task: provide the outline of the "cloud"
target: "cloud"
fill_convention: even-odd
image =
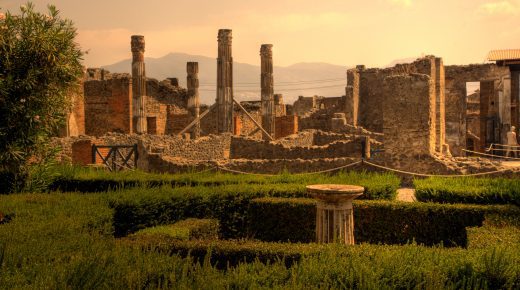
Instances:
[[[395,5],[406,7],[408,7],[412,5],[413,0],[387,0],[391,3]]]
[[[490,2],[480,5],[480,11],[489,14],[504,14],[515,15],[519,13],[520,11],[520,1],[517,1],[506,0],[502,1]]]

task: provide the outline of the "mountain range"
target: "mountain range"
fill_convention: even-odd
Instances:
[[[347,66],[336,65],[325,63],[299,63],[285,67],[279,66],[273,66],[274,84],[274,91],[284,95],[284,102],[292,104],[300,95],[307,96],[319,95],[329,97],[343,96],[345,92]],[[199,76],[201,103],[212,104],[215,99],[217,62],[215,58],[197,55],[192,55],[181,53],[171,53],[159,58],[145,58],[146,70],[147,77],[155,78],[161,80],[172,77],[177,77],[182,88],[186,86],[186,63],[190,61],[199,62]],[[260,66],[234,62],[233,66],[234,82],[234,95],[238,101],[260,100]],[[127,59],[103,67],[111,72],[124,73],[131,73],[131,59]]]

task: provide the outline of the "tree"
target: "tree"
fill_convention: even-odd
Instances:
[[[59,12],[54,6],[48,6],[48,14],[36,12],[32,3],[20,7],[20,15],[14,15],[10,12],[0,15],[0,178],[8,184],[2,185],[0,180],[0,187],[9,187],[9,191],[22,191],[31,177],[32,168],[48,161],[53,150],[48,144],[50,137],[64,124],[67,111],[71,105],[71,96],[78,87],[78,81],[84,71],[81,64],[82,52],[75,42],[76,30],[71,21],[60,17]]]

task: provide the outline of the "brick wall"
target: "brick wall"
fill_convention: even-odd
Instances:
[[[276,117],[275,122],[275,137],[276,139],[280,138],[297,133],[299,129],[298,124],[298,117],[293,115],[286,115],[288,116],[284,116]]]
[[[131,88],[131,79],[129,75],[125,74],[121,74],[107,80],[93,80],[84,82],[85,120],[85,134],[92,136],[101,136],[108,132],[131,133],[132,129]]]

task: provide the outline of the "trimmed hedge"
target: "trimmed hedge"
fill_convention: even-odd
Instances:
[[[237,185],[231,185],[216,187],[195,187],[173,188],[168,187],[154,188],[142,188],[121,191],[110,198],[109,204],[114,210],[114,227],[116,236],[123,236],[141,229],[154,226],[173,223],[188,218],[214,218],[219,220],[220,226],[220,237],[228,238],[244,237],[247,220],[246,214],[251,200],[255,198],[268,196],[285,197],[305,197],[308,193],[295,191],[290,184],[280,184],[275,186],[269,185],[253,185],[249,186]]]
[[[455,178],[447,178],[431,177],[426,179],[420,179],[414,180],[416,191],[416,196],[419,201],[428,202],[453,203],[490,204],[509,204],[520,205],[520,179],[492,178],[477,178],[473,177]]]
[[[170,225],[165,225],[147,228],[140,230],[132,235],[135,236],[166,236],[182,240],[199,239],[211,240],[218,239],[218,235],[219,225],[218,220],[212,219],[200,219],[188,218],[190,219],[183,220]]]
[[[322,174],[300,175],[282,174],[275,176],[237,175],[233,174],[208,172],[202,173],[162,174],[149,173],[138,171],[110,172],[72,167],[62,167],[59,178],[52,183],[50,190],[68,192],[101,192],[118,189],[141,187],[153,187],[170,186],[175,187],[220,186],[238,184],[251,185],[263,185],[292,184],[292,188],[296,189],[300,192],[305,191],[305,184],[334,183],[359,185],[366,188],[363,198],[370,199],[395,199],[400,183],[399,178],[392,174],[386,173],[354,172],[341,172],[331,175]]]
[[[214,218],[220,220],[220,237],[225,239],[249,237],[253,236],[259,239],[269,241],[291,241],[308,242],[314,239],[315,208],[313,200],[293,198],[306,196],[301,194],[290,194],[285,190],[258,190],[264,185],[253,188],[236,185],[213,188],[181,188],[141,189],[133,193],[123,192],[111,201],[111,205],[114,209],[114,227],[116,236],[123,236],[147,227],[173,223],[186,218]],[[360,242],[395,244],[404,244],[414,240],[419,244],[432,245],[442,243],[447,246],[467,246],[466,226],[481,226],[487,214],[498,221],[502,221],[500,215],[506,214],[510,217],[520,216],[520,211],[517,207],[452,205],[374,201],[355,201],[355,208],[356,240]],[[260,197],[293,197],[292,199],[254,199]]]
[[[116,236],[123,236],[144,228],[164,224],[169,224],[189,217],[198,218],[218,218],[221,226],[221,236],[225,238],[242,237],[246,234],[243,230],[247,224],[246,213],[251,199],[261,197],[309,197],[304,184],[279,183],[281,184],[250,184],[246,186],[242,184],[210,187],[189,187],[173,188],[169,187],[151,188],[139,188],[122,190],[112,198],[110,204],[115,210],[114,224]],[[395,185],[381,184],[374,182],[374,188],[367,187],[366,191],[373,197],[377,196],[381,198],[393,198]]]
[[[389,287],[396,289],[513,289],[520,287],[520,261],[517,247],[474,250],[453,249],[448,251],[442,248],[426,248],[414,245],[399,246],[363,245],[348,246],[333,244],[308,244],[272,243],[249,241],[181,241],[165,237],[157,239],[126,238],[123,244],[149,252],[169,254],[173,256],[190,257],[204,266],[209,264],[228,271],[247,263],[261,262],[274,268],[269,275],[279,276],[275,273],[289,271],[302,279],[298,288],[314,286],[335,289],[347,288],[352,289],[380,289]],[[252,273],[257,273],[258,266],[252,266]],[[285,267],[279,268],[281,262]]]
[[[481,226],[487,215],[493,220],[497,219],[496,214],[505,214],[509,216],[520,216],[520,208],[504,206],[448,205],[425,203],[410,203],[379,201],[366,201],[354,200],[354,206],[355,238],[357,242],[392,244],[404,244],[414,241],[420,244],[429,245],[442,244],[446,246],[461,246],[466,247],[468,242],[466,227],[475,226]],[[315,227],[316,203],[313,199],[261,198],[252,201],[249,212],[249,226],[253,237],[265,241],[272,241],[311,242],[315,240]]]

